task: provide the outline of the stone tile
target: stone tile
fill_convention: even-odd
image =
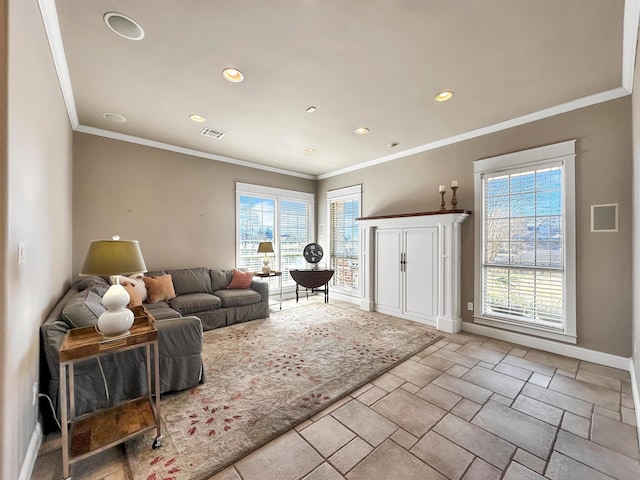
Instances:
[[[590,467],[620,480],[637,480],[640,476],[640,464],[638,461],[560,429],[554,449],[558,452]]]
[[[619,421],[621,420],[621,416],[619,412],[610,410],[596,405],[594,407],[594,413],[597,414]]]
[[[237,471],[244,480],[261,480],[265,478],[277,478],[281,480],[294,480],[304,476],[312,471],[323,462],[322,457],[294,431],[290,431],[270,442],[263,447],[243,458],[234,465]]]
[[[347,474],[346,478],[350,480],[387,480],[391,478],[395,479],[410,480],[446,480],[446,478],[411,454],[393,442],[389,440],[378,447],[366,458]]]
[[[450,412],[465,420],[470,421],[481,408],[483,406],[479,404],[465,398],[463,398]]]
[[[562,429],[574,434],[582,437],[588,439],[590,433],[591,423],[588,419],[574,414],[570,412],[565,412],[561,425]]]
[[[432,356],[443,358],[459,365],[469,368],[471,368],[476,365],[480,361],[474,358],[459,354],[459,353],[441,349],[433,353]]]
[[[487,401],[490,397],[492,393],[490,390],[486,389],[445,373],[436,379],[433,383],[434,384],[452,392],[481,404]]]
[[[430,367],[444,372],[455,364],[452,362],[443,358],[438,357],[433,355],[430,355],[423,358],[420,362],[421,363]]]
[[[528,350],[522,348],[516,347],[515,347],[509,352],[509,355],[521,358],[525,356],[528,351]]]
[[[585,361],[581,361],[580,364],[579,370],[586,371],[599,375],[617,379],[621,381],[630,381],[630,374],[628,371],[606,366]]]
[[[504,396],[496,393],[494,393],[490,398],[491,400],[509,407],[513,403],[513,399]]]
[[[433,431],[453,442],[498,468],[504,470],[508,465],[513,454],[515,453],[516,447],[501,438],[457,417],[457,416],[449,414],[434,427]]]
[[[532,470],[514,461],[509,465],[502,480],[545,480],[544,477]]]
[[[342,480],[345,478],[328,463],[324,463],[315,470],[304,478],[303,480]]]
[[[345,396],[311,417],[311,420],[315,422],[316,421],[334,411],[347,403],[352,400],[350,396]]]
[[[370,453],[374,449],[370,445],[359,437],[356,438],[329,458],[329,462],[340,472],[344,474],[350,470]]]
[[[455,351],[459,349],[461,345],[456,343],[449,343],[449,344],[442,348],[450,351]]]
[[[437,348],[441,348],[449,344],[450,343],[446,340],[442,339],[440,340],[434,344],[432,345],[439,347]]]
[[[469,368],[461,366],[456,364],[446,371],[447,374],[457,377],[461,377],[469,371]]]
[[[538,386],[527,383],[522,390],[522,394],[557,407],[562,409],[587,418],[590,418],[593,410],[593,405],[565,394],[546,389]]]
[[[551,380],[550,376],[543,375],[539,373],[535,372],[528,381],[533,384],[540,386],[544,388],[547,388]]]
[[[293,428],[298,432],[302,430],[310,425],[311,425],[315,422],[313,422],[309,419],[308,419],[297,425]]]
[[[463,345],[470,342],[479,342],[483,343],[486,339],[486,337],[479,336],[474,334],[465,334],[458,333],[452,334],[447,335],[447,339],[452,342],[456,343],[460,345]]]
[[[401,389],[397,389],[372,406],[375,411],[392,421],[410,433],[417,436],[422,436],[437,422],[446,414],[446,411],[412,394]]]
[[[598,444],[633,458],[640,459],[640,454],[638,450],[638,441],[636,428],[632,426],[609,418],[598,414],[594,414],[592,419],[591,432],[591,441]]]
[[[631,382],[629,381],[621,381],[622,391],[624,393],[626,393],[631,394],[632,392]]]
[[[430,384],[425,387],[416,393],[416,395],[445,410],[451,410],[463,397],[444,389],[434,384]]]
[[[570,458],[555,451],[554,451],[549,462],[546,473],[546,477],[552,480],[610,480],[612,478]]]
[[[555,369],[552,367],[545,365],[532,361],[509,354],[501,362],[512,365],[548,376],[553,376]]]
[[[526,381],[530,378],[533,372],[525,369],[504,363],[500,363],[494,367],[494,371],[496,371],[513,377],[521,380]]]
[[[420,356],[424,357],[431,354],[441,348],[434,345],[430,345],[419,353]]]
[[[420,389],[420,387],[409,382],[405,382],[400,388],[411,393],[415,393],[419,391]]]
[[[524,358],[531,361],[541,364],[548,365],[554,368],[558,368],[572,372],[576,372],[578,368],[580,361],[576,359],[571,358],[544,351],[534,349],[530,349]]]
[[[523,395],[519,395],[511,406],[514,409],[543,421],[552,425],[557,426],[561,423],[563,415],[563,410]]]
[[[632,409],[634,408],[634,403],[633,398],[631,394],[623,393],[621,395],[621,406]]]
[[[460,479],[473,460],[474,456],[459,446],[434,432],[428,432],[410,451],[423,461],[440,472],[450,479],[456,480]]]
[[[402,429],[398,429],[390,438],[401,446],[407,450],[410,450],[413,445],[418,441],[418,438],[414,436],[408,432]]]
[[[210,480],[242,480],[242,479],[234,467],[232,466],[229,467],[208,479]]]
[[[366,384],[350,393],[352,394],[349,395],[354,398],[355,398],[361,395],[372,388],[374,384],[368,383],[366,383]]]
[[[495,402],[490,401],[485,404],[472,421],[473,424],[499,436],[505,440],[520,447],[541,458],[548,458],[552,448],[556,433],[556,428],[546,423]]]
[[[462,480],[499,480],[502,475],[502,471],[492,466],[478,457],[476,457],[464,476]]]
[[[627,424],[634,426],[637,426],[637,421],[636,414],[635,410],[630,409],[625,407],[621,407],[621,411],[622,421]]]
[[[605,376],[599,375],[582,369],[577,372],[576,379],[602,386],[610,389],[620,391],[621,389],[621,381],[617,379]]]
[[[364,393],[357,397],[360,402],[368,406],[372,405],[374,403],[384,397],[388,392],[376,386],[374,386],[368,390]]]
[[[562,375],[573,378],[577,377],[575,372],[571,372],[561,369],[556,369],[556,374]]]
[[[620,407],[620,396],[619,392],[603,387],[578,380],[560,375],[555,375],[548,388],[555,391],[560,392],[615,411],[619,411]]]
[[[482,344],[482,347],[485,348],[506,354],[508,354],[514,347],[512,344],[498,340],[492,340],[489,340]]]
[[[398,377],[389,373],[386,373],[381,376],[371,381],[372,384],[388,392],[390,392],[401,386],[405,381],[405,380]]]
[[[506,355],[506,353],[504,353],[486,348],[470,344],[466,344],[458,349],[456,352],[457,353],[478,359],[478,360],[486,362],[494,365],[500,362]]]
[[[463,376],[462,379],[512,399],[516,397],[524,385],[523,381],[495,371],[476,366]]]
[[[377,446],[393,433],[398,427],[392,422],[356,400],[351,401],[335,411],[331,415],[362,438],[373,446]]]
[[[497,364],[487,363],[489,362],[480,361],[477,366],[479,366],[490,370],[494,368],[496,365]]]
[[[326,458],[330,456],[353,439],[356,435],[350,430],[345,427],[333,417],[329,415],[319,420],[300,432],[300,435],[316,449],[320,454]]]
[[[546,461],[524,450],[519,448],[514,456],[513,460],[526,467],[542,475],[544,472],[546,465]]]
[[[424,387],[440,375],[442,375],[440,371],[414,361],[408,360],[391,369],[389,373],[390,373],[421,387]]]

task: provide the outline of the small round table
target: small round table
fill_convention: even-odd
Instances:
[[[328,304],[329,296],[329,282],[335,271],[326,269],[322,270],[310,269],[305,269],[303,270],[290,270],[290,274],[292,278],[296,283],[296,302],[298,302],[299,296],[299,285],[307,289],[311,289],[312,293],[317,292],[324,292],[324,302]]]

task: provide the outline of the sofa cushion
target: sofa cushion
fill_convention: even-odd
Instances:
[[[174,309],[178,311],[183,315],[187,315],[196,314],[200,312],[212,310],[220,308],[222,305],[221,299],[214,295],[206,293],[193,293],[178,296],[170,300],[169,304]]]
[[[181,295],[193,293],[212,293],[211,284],[211,280],[208,269],[203,267],[199,268],[194,268],[175,270],[167,270],[167,273],[171,275],[174,288],[177,295]]]
[[[214,292],[216,296],[220,297],[223,307],[235,307],[249,305],[259,303],[261,300],[261,294],[251,289],[226,289]]]
[[[144,277],[144,281],[147,288],[147,293],[148,295],[147,302],[152,304],[157,302],[170,300],[176,297],[176,294],[173,285],[171,275],[168,274],[157,277]]]
[[[66,321],[72,328],[91,326],[96,325],[99,316],[106,310],[101,301],[101,297],[89,289],[86,289],[73,295],[65,305],[62,311],[62,319]]]
[[[178,311],[171,308],[164,302],[160,302],[161,304],[164,303],[166,306],[158,308],[149,309],[149,313],[152,315],[155,320],[162,320],[176,318],[181,318],[182,316]],[[152,305],[158,305],[157,303]]]
[[[215,269],[211,269],[210,272],[212,291],[214,292],[218,290],[226,289],[230,283],[233,276],[233,270]]]
[[[245,289],[250,288],[252,282],[254,277],[254,272],[243,272],[234,268],[232,279],[227,288],[230,289]]]

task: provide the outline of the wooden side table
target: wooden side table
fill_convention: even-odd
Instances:
[[[130,330],[130,335],[113,339],[105,339],[93,326],[68,330],[59,352],[60,376],[60,387],[63,470],[64,478],[69,478],[71,464],[103,451],[151,429],[156,428],[157,434],[152,446],[156,448],[162,445],[162,438],[160,416],[160,389],[158,335],[152,315],[143,307],[134,307],[134,323]],[[75,406],[74,365],[77,362],[125,351],[142,347],[146,355],[147,395],[80,416],[76,419]],[[155,380],[152,390],[152,362],[154,370]]]
[[[325,270],[308,269],[306,270],[290,270],[290,274],[296,283],[296,302],[298,302],[298,287],[301,286],[314,292],[324,292],[324,303],[328,303],[329,297],[329,282],[334,274],[334,270],[325,269]]]
[[[254,272],[254,276],[256,277],[265,278],[270,279],[268,278],[280,277],[280,299],[279,303],[280,307],[280,310],[282,310],[282,272],[280,271],[271,271],[268,273],[258,272]]]

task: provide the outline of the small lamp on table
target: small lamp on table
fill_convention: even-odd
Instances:
[[[272,242],[259,242],[258,253],[265,253],[263,260],[262,272],[266,274],[270,273],[271,270],[269,265],[269,261],[268,253],[274,253]]]

